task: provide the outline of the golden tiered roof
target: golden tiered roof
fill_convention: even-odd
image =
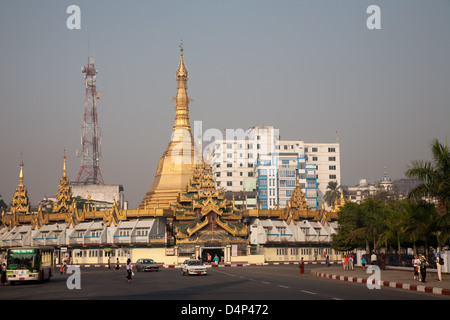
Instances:
[[[186,192],[179,193],[177,203],[172,205],[174,221],[173,220],[174,235],[178,243],[198,243],[216,241],[224,241],[236,243],[242,243],[247,242],[246,238],[248,234],[247,225],[241,221],[243,217],[242,212],[235,207],[234,203],[226,199],[223,191],[216,189],[214,180],[210,165],[204,161],[196,166],[193,175],[186,188]]]

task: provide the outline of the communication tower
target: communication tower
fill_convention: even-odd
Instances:
[[[101,92],[98,92],[96,86],[96,75],[99,69],[95,69],[94,58],[88,58],[88,65],[80,68],[84,76],[85,92],[85,107],[81,132],[81,143],[82,147],[81,154],[76,155],[81,157],[81,167],[74,184],[104,184],[99,165],[99,161],[101,157],[101,132],[98,123],[97,109],[98,101],[102,96]]]

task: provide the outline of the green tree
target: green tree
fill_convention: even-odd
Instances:
[[[327,206],[332,206],[332,204],[334,204],[337,199],[339,199],[341,193],[340,188],[338,185],[337,181],[329,181],[328,185],[327,186],[327,190],[324,196],[324,201],[329,205]]]
[[[422,183],[416,186],[409,194],[409,198],[429,199],[437,203],[435,212],[434,227],[436,234],[439,247],[449,239],[450,233],[450,154],[448,144],[443,145],[437,139],[433,139],[431,146],[432,161],[415,160],[411,161],[411,165],[405,173],[407,177],[419,179]]]

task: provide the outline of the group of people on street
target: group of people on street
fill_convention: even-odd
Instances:
[[[354,256],[351,254],[344,254],[342,257],[342,261],[344,271],[345,270],[353,270],[354,268]]]
[[[216,253],[214,257],[212,257],[212,256],[208,251],[206,254],[206,257],[203,258],[203,261],[209,263],[207,264],[211,264],[213,260],[215,262],[213,263],[217,265],[219,262],[219,258],[217,254]]]
[[[414,280],[417,280],[425,284],[427,272],[426,271],[428,266],[430,266],[429,262],[426,260],[425,256],[420,254],[418,256],[417,253],[414,257],[413,261],[412,261],[414,269]],[[438,256],[437,255],[434,261],[436,264],[438,277],[438,281],[441,282],[442,280],[442,276],[441,272],[442,266],[444,263],[442,259]]]

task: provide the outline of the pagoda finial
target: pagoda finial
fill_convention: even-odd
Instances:
[[[64,155],[63,160],[64,158],[63,169],[63,178],[66,178],[67,177],[66,172],[66,160],[65,149],[64,151]]]
[[[186,68],[184,63],[183,48],[183,43],[181,39],[180,50],[180,62],[177,71],[177,77],[187,77],[188,75],[187,68]]]
[[[23,186],[23,177],[24,179],[23,171],[23,167],[24,165],[22,159],[20,165],[21,169],[20,167],[19,182],[19,186]]]

